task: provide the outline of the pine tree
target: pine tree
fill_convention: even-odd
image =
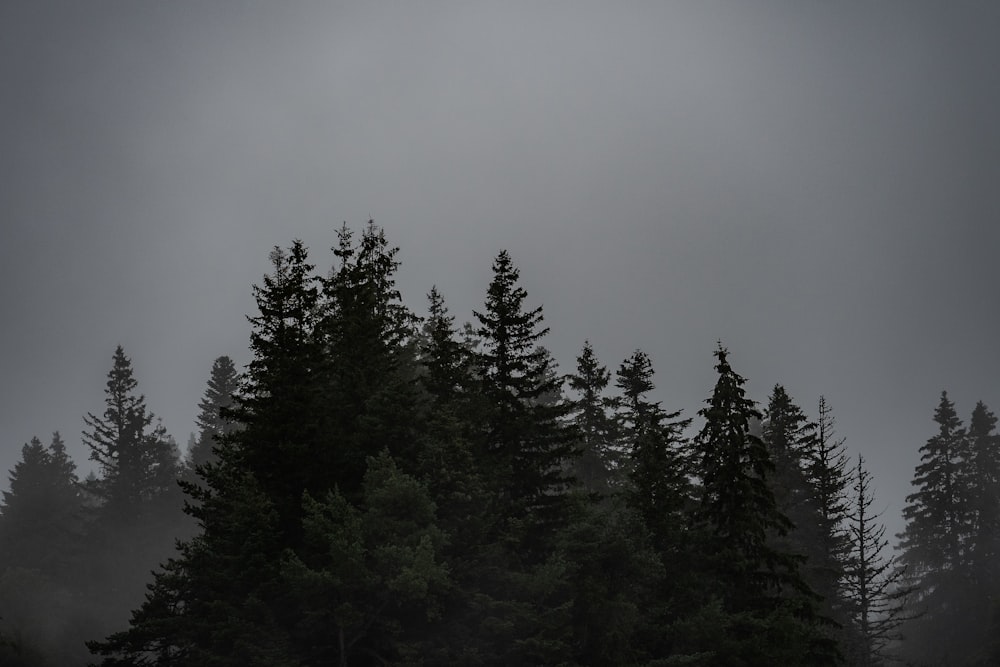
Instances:
[[[838,623],[844,624],[845,619],[842,611],[839,607],[840,589],[844,563],[850,549],[848,537],[844,525],[849,512],[847,493],[850,480],[847,468],[847,458],[844,452],[844,439],[836,436],[834,419],[831,406],[822,395],[819,400],[816,434],[813,444],[806,452],[805,474],[813,492],[813,502],[817,512],[816,527],[820,540],[819,551],[821,560],[816,565],[817,580],[815,589],[832,603],[823,608]]]
[[[904,552],[902,559],[913,571],[914,575],[922,577],[925,572],[953,569],[961,562],[961,535],[965,508],[961,493],[960,472],[965,441],[965,432],[952,402],[948,399],[947,392],[942,392],[939,404],[935,411],[934,420],[939,430],[921,449],[921,463],[916,467],[913,482],[916,491],[908,496],[903,513],[906,524],[899,547]]]
[[[599,363],[590,342],[586,341],[577,360],[576,373],[567,376],[568,385],[578,396],[576,400],[568,402],[568,418],[575,428],[579,440],[578,449],[573,475],[587,492],[607,495],[615,485],[615,479],[622,471],[621,452],[615,448],[616,430],[614,420],[610,412],[613,407],[613,400],[604,394],[610,382],[610,371]]]
[[[559,524],[563,497],[570,482],[565,472],[573,451],[571,436],[562,423],[566,408],[554,402],[540,400],[545,396],[559,394],[559,381],[554,372],[550,355],[539,343],[549,330],[543,326],[542,307],[526,310],[523,305],[528,293],[518,284],[519,272],[505,250],[495,260],[484,312],[473,312],[480,323],[478,331],[485,349],[479,353],[477,361],[484,394],[491,406],[486,425],[485,452],[494,471],[503,522],[524,520],[530,517],[537,534],[548,533],[551,526]],[[524,544],[529,550],[536,545]]]
[[[884,552],[888,544],[884,525],[879,522],[879,515],[873,511],[874,498],[870,473],[864,468],[864,458],[859,455],[853,482],[853,511],[849,514],[847,534],[849,549],[844,565],[844,577],[847,611],[851,626],[846,653],[851,665],[858,667],[878,667],[890,659],[889,646],[901,638],[899,628],[907,620],[906,601],[911,591],[904,582],[905,570],[900,567],[895,557],[886,557]]]
[[[837,478],[838,471],[824,466],[831,464],[829,434],[823,431],[824,442],[820,441],[817,424],[812,422],[779,383],[772,390],[762,428],[762,436],[769,449],[775,468],[769,480],[779,511],[790,519],[792,527],[786,535],[771,535],[776,550],[796,555],[800,560],[800,572],[810,588],[823,598],[820,607],[824,616],[842,621],[839,586],[841,577],[843,552],[841,519],[845,510],[840,499],[839,513],[834,489],[839,484],[842,490],[846,480]],[[839,538],[841,551],[837,553],[830,550]],[[823,423],[823,430],[830,426]]]
[[[331,458],[317,462],[336,472],[324,485],[309,485],[310,492],[321,498],[335,484],[349,500],[359,500],[367,459],[386,448],[401,467],[409,473],[415,472],[420,453],[418,437],[419,400],[416,337],[417,318],[403,304],[395,282],[398,248],[389,245],[383,230],[370,219],[356,244],[351,230],[345,225],[338,231],[338,245],[332,250],[340,262],[322,282],[323,314],[317,328],[323,352],[322,376],[324,405],[322,423]]]
[[[699,412],[705,422],[694,443],[701,486],[692,524],[699,537],[700,568],[704,578],[703,605],[689,616],[687,627],[704,626],[698,633],[705,638],[705,629],[712,628],[713,643],[699,646],[696,636],[679,649],[707,651],[711,664],[744,664],[751,665],[794,664],[807,665],[832,664],[837,660],[833,642],[822,635],[814,605],[816,597],[798,573],[796,558],[772,548],[769,536],[785,534],[792,527],[789,519],[780,512],[767,481],[775,468],[767,448],[761,439],[751,433],[751,422],[763,417],[744,391],[745,380],[730,367],[727,351],[720,346],[716,352],[718,380],[706,407]]]
[[[214,360],[210,375],[204,395],[198,406],[200,411],[195,420],[199,430],[198,437],[188,451],[188,465],[191,470],[216,458],[212,451],[218,438],[225,436],[234,429],[235,423],[227,417],[227,412],[233,405],[233,400],[239,389],[239,375],[232,360],[227,356],[221,356]]]
[[[906,569],[906,584],[915,589],[909,614],[915,618],[905,626],[907,653],[923,664],[953,665],[962,663],[959,657],[968,651],[962,644],[962,626],[968,621],[960,611],[967,593],[963,575],[965,558],[963,537],[967,532],[968,505],[963,479],[967,456],[968,438],[952,402],[943,391],[933,418],[938,432],[920,448],[921,461],[916,467],[913,480],[914,492],[907,497],[903,513],[906,523],[904,531],[899,536],[900,562]]]
[[[156,501],[173,491],[176,485],[177,466],[176,449],[162,426],[146,407],[144,395],[136,393],[137,383],[133,376],[132,364],[120,344],[115,351],[106,387],[105,412],[100,417],[90,413],[83,419],[90,430],[83,433],[83,440],[90,450],[90,458],[99,465],[100,478],[94,491],[102,502],[102,514],[128,525],[137,525],[146,520]]]
[[[483,312],[474,311],[483,348],[477,352],[477,374],[480,379],[484,427],[477,436],[476,443],[489,503],[484,541],[476,553],[481,575],[475,594],[480,655],[490,656],[488,664],[557,664],[571,657],[572,630],[569,623],[570,597],[566,565],[556,550],[559,532],[567,525],[571,504],[567,495],[573,481],[567,476],[574,450],[572,433],[564,424],[566,408],[558,399],[560,381],[549,353],[539,343],[549,329],[542,327],[542,309],[525,310],[526,291],[518,284],[520,274],[505,250],[496,258]]]
[[[73,576],[70,567],[75,556],[81,529],[82,501],[78,486],[74,463],[68,457],[61,436],[56,431],[48,448],[44,447],[38,438],[34,438],[22,448],[22,457],[10,473],[10,490],[3,492],[3,504],[0,511],[0,571],[10,568],[35,569],[53,581],[66,583]]]
[[[619,430],[623,437],[622,444],[627,455],[628,493],[629,505],[640,514],[662,557],[676,549],[682,520],[681,514],[690,496],[686,463],[681,456],[687,446],[682,439],[682,434],[692,421],[679,419],[680,411],[666,413],[659,403],[650,401],[648,395],[654,389],[652,361],[644,351],[636,350],[634,354],[622,363],[616,373],[616,385],[622,393],[619,402]]]

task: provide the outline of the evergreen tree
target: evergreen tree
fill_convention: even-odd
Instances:
[[[89,413],[84,420],[89,429],[83,433],[83,440],[90,450],[90,458],[97,463],[100,475],[86,489],[94,498],[93,518],[88,525],[84,560],[86,571],[80,578],[96,608],[104,607],[95,617],[109,624],[104,630],[110,630],[116,618],[124,619],[141,597],[151,569],[172,552],[174,537],[184,530],[181,496],[177,483],[180,461],[176,446],[146,405],[144,396],[138,393],[131,362],[119,344],[115,352],[105,391],[105,412],[100,416]]]
[[[961,533],[965,509],[961,492],[960,473],[965,442],[965,432],[954,406],[946,392],[942,392],[939,404],[935,411],[934,420],[939,430],[921,449],[921,462],[916,468],[912,484],[917,491],[907,496],[907,504],[903,511],[906,527],[901,536],[900,549],[904,551],[902,560],[913,569],[913,574],[919,576],[930,571],[952,569],[961,562]]]
[[[234,430],[235,424],[227,415],[227,411],[233,406],[234,396],[239,392],[239,375],[232,360],[227,356],[221,356],[214,360],[211,372],[203,398],[198,404],[199,413],[195,420],[199,430],[197,438],[188,451],[188,465],[191,470],[216,458],[212,451],[218,438],[222,437]]]
[[[846,626],[843,610],[838,607],[841,597],[840,584],[843,574],[843,568],[850,549],[850,543],[844,525],[849,513],[847,490],[850,483],[844,446],[844,439],[836,436],[834,419],[831,406],[822,395],[819,400],[816,436],[811,447],[805,453],[805,475],[812,489],[813,503],[817,511],[816,528],[820,541],[819,548],[820,560],[814,567],[817,575],[816,590],[832,603],[823,608],[834,620]]]
[[[969,593],[966,575],[966,546],[964,537],[968,534],[969,507],[967,489],[963,488],[968,458],[968,438],[952,402],[943,391],[933,418],[939,430],[921,449],[921,463],[916,466],[913,484],[916,490],[907,497],[903,513],[906,524],[899,543],[901,565],[906,567],[906,584],[915,589],[909,614],[915,618],[905,626],[906,651],[918,664],[963,665],[972,653],[966,634],[970,620],[964,610]]]
[[[654,372],[651,361],[645,352],[638,350],[622,364],[616,373],[616,386],[622,391],[618,413],[623,444],[628,457],[629,505],[639,513],[662,556],[676,549],[682,520],[681,514],[690,496],[686,466],[681,454],[686,448],[681,435],[691,421],[678,419],[681,412],[665,413],[658,402],[651,402],[647,396],[655,387],[652,379]]]
[[[144,395],[136,393],[137,383],[133,376],[132,363],[120,345],[116,348],[105,392],[105,411],[101,417],[90,413],[83,419],[90,430],[83,432],[83,440],[90,450],[90,458],[99,465],[100,477],[93,491],[101,499],[101,514],[124,525],[137,525],[147,520],[159,500],[175,489],[178,464],[175,447],[162,425],[146,407]]]
[[[550,533],[553,526],[560,525],[564,496],[570,481],[566,476],[567,464],[573,453],[571,435],[562,423],[566,408],[554,402],[540,400],[547,395],[559,395],[558,378],[553,371],[551,357],[539,343],[549,329],[544,327],[541,307],[526,311],[523,304],[528,293],[518,284],[519,272],[505,250],[495,260],[484,312],[473,312],[480,323],[478,331],[485,349],[478,354],[478,365],[484,394],[491,406],[486,425],[485,450],[495,477],[495,488],[500,500],[499,510],[503,525],[510,526],[510,520],[523,521],[530,516],[536,537]],[[530,538],[523,546],[530,551],[534,538]]]
[[[873,511],[874,498],[870,473],[864,468],[864,458],[859,455],[853,482],[853,509],[848,519],[849,553],[844,565],[844,579],[848,614],[853,632],[846,643],[846,653],[851,665],[858,667],[878,667],[890,660],[889,647],[901,638],[899,628],[906,619],[906,598],[912,592],[904,583],[904,570],[900,568],[895,557],[886,557],[884,552],[888,544],[884,525],[879,522],[879,515]]]
[[[477,353],[477,368],[484,404],[484,428],[476,438],[490,502],[484,542],[477,554],[480,571],[476,615],[481,637],[480,653],[492,664],[557,664],[571,657],[570,597],[566,565],[556,550],[557,536],[567,523],[570,506],[567,494],[572,481],[567,475],[574,451],[572,433],[564,424],[566,407],[556,400],[560,386],[550,355],[539,343],[548,330],[542,327],[542,308],[525,310],[526,291],[518,284],[519,273],[505,250],[496,257],[484,311],[475,313],[483,349]]]
[[[968,432],[968,458],[963,483],[969,508],[969,518],[966,540],[967,566],[973,588],[987,595],[993,595],[1000,599],[1000,437],[996,433],[997,418],[982,402],[978,402],[971,416]],[[989,614],[985,611],[978,616],[985,619]]]
[[[335,473],[323,483],[309,486],[309,491],[319,498],[336,485],[349,501],[359,500],[368,458],[386,448],[402,468],[410,473],[415,472],[419,455],[419,392],[417,382],[416,317],[403,304],[395,282],[398,248],[389,245],[384,232],[370,220],[356,244],[351,230],[345,225],[338,231],[338,245],[333,251],[340,263],[322,283],[323,315],[317,325],[324,358],[322,366],[323,397],[322,425],[328,444],[325,451],[330,455],[317,462]]]
[[[321,502],[306,497],[305,534],[312,555],[303,559],[290,550],[286,552],[284,567],[287,581],[304,607],[299,627],[302,633],[295,645],[308,664],[323,665],[376,664],[423,664],[433,645],[433,625],[441,611],[438,599],[448,584],[448,571],[439,558],[445,537],[435,525],[434,506],[423,484],[401,472],[385,452],[369,460],[362,507],[355,507],[334,491]]]
[[[792,523],[779,510],[767,480],[775,468],[767,448],[751,431],[751,421],[763,417],[752,401],[745,396],[745,380],[730,367],[727,351],[720,346],[716,353],[718,380],[706,407],[699,412],[705,423],[694,443],[701,486],[693,520],[699,539],[700,566],[704,577],[703,606],[691,615],[686,627],[703,626],[699,636],[705,637],[705,629],[711,628],[714,641],[707,645],[699,645],[697,636],[689,638],[685,651],[700,650],[712,664],[737,664],[756,665],[791,664],[807,665],[832,664],[837,660],[833,642],[822,635],[814,606],[816,597],[798,573],[796,558],[772,548],[769,536],[786,534]]]
[[[613,400],[603,394],[610,383],[610,372],[598,362],[590,342],[586,341],[577,360],[576,373],[567,376],[568,386],[579,396],[576,400],[568,402],[570,423],[575,427],[579,440],[577,456],[573,472],[575,478],[589,493],[608,494],[613,487],[616,474],[620,474],[622,466],[621,453],[615,446],[615,422],[609,411],[613,408]]]
[[[845,622],[840,597],[840,581],[842,574],[843,541],[841,521],[845,510],[842,498],[838,501],[835,487],[843,488],[842,469],[827,467],[836,464],[831,458],[828,424],[823,424],[822,442],[818,436],[816,423],[812,423],[779,383],[772,390],[762,428],[762,437],[768,447],[775,468],[769,480],[779,511],[791,520],[792,526],[786,535],[775,534],[771,536],[776,550],[795,555],[800,559],[800,572],[812,590],[823,598],[820,607],[822,614],[841,623]]]

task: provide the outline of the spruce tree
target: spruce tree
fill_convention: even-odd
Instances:
[[[101,501],[101,515],[125,525],[139,525],[149,519],[149,512],[154,512],[158,501],[175,490],[178,465],[176,449],[162,425],[147,408],[144,396],[138,393],[131,362],[119,344],[115,351],[105,390],[105,411],[100,417],[90,413],[83,419],[90,430],[83,431],[83,440],[90,450],[90,459],[98,464],[100,473],[97,485],[92,490]]]
[[[686,463],[682,456],[686,446],[682,438],[683,431],[689,426],[690,420],[679,419],[680,411],[666,413],[658,402],[652,402],[647,395],[656,388],[652,380],[654,372],[649,355],[638,349],[634,354],[622,363],[616,373],[616,385],[621,392],[618,414],[623,446],[627,455],[627,468],[629,487],[627,494],[629,505],[640,514],[662,557],[676,549],[682,520],[681,514],[690,496]]]
[[[105,391],[105,412],[100,416],[89,413],[84,420],[89,429],[83,432],[83,440],[90,450],[90,458],[98,464],[99,476],[85,488],[94,498],[93,518],[88,524],[84,558],[86,572],[81,576],[96,609],[103,608],[95,617],[109,624],[104,630],[110,630],[115,618],[126,619],[128,610],[140,601],[152,568],[172,552],[175,537],[185,529],[180,489],[177,484],[180,469],[179,452],[162,425],[147,408],[144,396],[138,393],[131,362],[119,344],[115,352]]]
[[[321,368],[323,409],[320,413],[322,426],[328,443],[326,452],[317,463],[335,472],[326,482],[327,489],[336,485],[349,500],[359,500],[367,459],[385,448],[407,472],[415,472],[419,457],[417,364],[416,327],[418,320],[402,302],[394,277],[399,266],[398,249],[388,243],[384,231],[370,219],[357,242],[346,224],[338,231],[338,245],[332,250],[339,263],[322,282],[322,316],[316,326],[324,357]],[[324,483],[308,487],[319,498],[325,494]]]
[[[810,588],[823,598],[820,608],[823,615],[839,622],[844,622],[840,597],[840,581],[842,573],[843,542],[841,521],[844,515],[843,499],[836,496],[838,485],[841,493],[846,480],[842,476],[842,469],[832,468],[829,434],[825,432],[830,424],[822,423],[822,430],[810,420],[779,383],[771,392],[761,434],[776,467],[769,480],[779,511],[791,520],[792,526],[786,535],[774,534],[771,538],[776,549],[797,556],[800,560],[799,570]]]
[[[228,416],[227,411],[233,406],[234,396],[239,392],[239,375],[232,360],[227,356],[221,356],[214,360],[207,386],[199,405],[199,413],[195,420],[199,430],[197,438],[188,451],[187,463],[191,470],[216,458],[213,452],[217,439],[231,432],[236,425]]]
[[[818,416],[815,439],[812,446],[805,453],[805,475],[812,489],[817,524],[816,528],[820,541],[819,548],[820,560],[814,568],[818,576],[816,590],[831,602],[823,608],[839,623],[844,624],[843,610],[838,607],[841,598],[839,585],[843,572],[843,566],[850,548],[847,534],[844,525],[849,512],[847,491],[850,483],[843,438],[837,437],[832,409],[825,397],[821,396],[818,403]]]
[[[775,469],[766,445],[751,432],[751,422],[763,417],[745,393],[745,380],[733,370],[728,361],[728,352],[720,345],[716,352],[718,379],[706,406],[699,413],[705,422],[693,445],[701,485],[693,517],[704,587],[702,607],[689,615],[687,627],[704,626],[682,649],[690,653],[698,648],[711,664],[771,665],[776,664],[818,665],[835,663],[837,654],[832,641],[822,635],[815,608],[816,596],[799,575],[796,558],[773,548],[769,537],[786,534],[792,524],[780,511],[767,481]],[[707,645],[697,642],[710,627],[715,641]]]
[[[531,543],[560,523],[564,497],[570,482],[566,473],[573,450],[570,434],[562,423],[565,407],[542,398],[559,392],[559,381],[554,372],[551,357],[539,343],[549,330],[542,326],[542,307],[525,310],[526,291],[518,283],[520,273],[505,250],[496,258],[483,312],[473,311],[480,324],[478,332],[484,347],[477,359],[484,394],[490,405],[484,436],[485,453],[494,472],[501,524],[510,527],[510,521],[522,522],[530,518],[535,534],[524,547],[530,550],[537,545]]]
[[[82,499],[73,461],[68,457],[61,437],[57,431],[46,449],[36,437],[23,447],[21,459],[9,473],[10,488],[2,494],[3,502],[0,508],[0,572],[9,568],[35,569],[51,580],[65,584],[70,583],[76,574],[72,567],[78,555],[78,544],[82,529]]]
[[[559,393],[559,381],[550,355],[539,343],[548,330],[542,326],[542,308],[524,309],[527,293],[519,284],[519,272],[505,250],[496,258],[483,312],[473,311],[479,323],[477,333],[483,344],[476,357],[484,410],[484,424],[476,443],[491,505],[487,510],[487,527],[478,557],[481,570],[476,616],[481,638],[480,653],[489,657],[489,664],[558,664],[572,655],[569,615],[570,600],[565,562],[557,555],[557,537],[568,521],[571,459],[574,452],[572,433],[564,424],[565,406],[554,399]]]
[[[568,418],[575,428],[578,440],[578,451],[573,472],[575,478],[588,492],[605,495],[611,491],[622,471],[623,462],[620,450],[616,449],[616,426],[611,411],[613,407],[613,400],[605,394],[611,375],[607,368],[600,364],[589,341],[585,341],[583,348],[577,359],[576,372],[567,376],[568,387],[577,394],[577,399],[568,402]]]

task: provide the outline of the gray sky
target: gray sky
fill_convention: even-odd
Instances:
[[[385,3],[3,2],[0,7],[0,294],[6,312],[0,334],[0,469],[10,469],[29,437],[61,430],[84,471],[90,468],[79,438],[85,412],[100,412],[114,345],[124,344],[149,405],[182,446],[186,441],[214,358],[225,353],[245,365],[252,283],[260,282],[269,248],[301,237],[325,271],[338,224],[374,218],[401,249],[403,297],[422,313],[425,293],[436,283],[461,321],[483,302],[495,253],[506,247],[520,267],[531,305],[543,304],[552,333],[546,342],[567,372],[586,337],[612,370],[638,346],[651,353],[664,406],[694,414],[713,385],[712,351],[720,338],[759,401],[779,382],[812,414],[819,394],[826,394],[852,452],[865,452],[893,531],[941,389],[948,389],[965,419],[979,398],[1000,411],[996,255],[1000,249],[999,4],[909,2]]]

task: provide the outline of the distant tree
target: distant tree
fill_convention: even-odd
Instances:
[[[836,436],[835,421],[830,404],[821,396],[818,403],[818,417],[814,440],[805,453],[805,475],[811,487],[813,503],[817,512],[816,529],[819,539],[819,559],[813,566],[816,590],[829,601],[823,608],[835,621],[844,625],[846,620],[841,604],[842,591],[840,585],[843,575],[844,564],[850,551],[850,543],[845,526],[849,513],[848,491],[850,484],[850,475],[847,466],[848,460],[844,450],[844,439]]]
[[[846,512],[842,491],[847,482],[843,469],[843,462],[836,459],[836,443],[831,441],[829,415],[822,412],[820,425],[811,421],[779,383],[771,392],[762,429],[762,436],[769,449],[775,468],[769,480],[779,511],[790,519],[792,526],[786,535],[774,534],[772,540],[776,550],[795,555],[800,559],[799,570],[811,589],[823,598],[819,606],[822,615],[842,625],[846,622],[840,588],[846,549],[842,523]],[[830,625],[831,636],[839,636],[834,623]],[[821,410],[826,405],[821,399]]]
[[[172,552],[174,539],[182,530],[181,494],[177,484],[180,461],[176,445],[146,406],[145,398],[138,393],[131,362],[119,344],[115,352],[105,391],[105,412],[100,416],[89,414],[83,419],[88,427],[82,439],[90,450],[90,458],[98,464],[99,476],[86,487],[94,500],[93,519],[88,525],[85,561],[89,570],[82,578],[89,588],[88,594],[105,608],[97,616],[112,624],[117,617],[125,618],[127,611],[140,600],[151,569]]]
[[[197,438],[188,452],[188,464],[191,469],[215,459],[212,449],[219,438],[231,432],[237,424],[228,417],[227,412],[233,405],[233,400],[239,389],[239,375],[232,360],[227,356],[221,356],[214,360],[211,372],[203,398],[198,404],[199,413],[195,420],[199,430]]]
[[[970,621],[963,612],[969,592],[965,574],[965,537],[968,533],[969,506],[967,489],[962,486],[968,459],[968,437],[952,402],[943,391],[933,418],[938,430],[920,449],[921,461],[916,467],[913,480],[914,492],[907,496],[903,514],[906,523],[904,531],[899,536],[900,562],[906,569],[906,584],[915,589],[909,614],[915,618],[905,626],[907,654],[918,664],[962,665],[973,650],[966,644],[965,627]]]
[[[133,376],[132,364],[120,344],[116,349],[105,392],[105,411],[101,417],[90,413],[83,419],[90,429],[83,432],[83,440],[90,450],[90,459],[99,464],[100,476],[93,490],[102,502],[101,513],[120,522],[136,526],[146,520],[156,501],[176,488],[178,465],[176,446],[167,435],[163,427],[147,409],[144,396],[136,392],[137,382]]]
[[[907,619],[907,598],[913,590],[905,584],[905,573],[895,557],[887,557],[885,553],[888,541],[885,535],[885,527],[879,520],[879,514],[873,511],[874,498],[871,474],[865,469],[863,457],[859,456],[853,479],[853,507],[848,519],[849,552],[844,564],[844,580],[848,615],[853,633],[847,635],[846,652],[850,664],[859,667],[878,667],[890,661],[890,646],[901,639],[900,627]]]
[[[578,439],[578,450],[573,472],[575,478],[589,493],[608,494],[613,487],[616,476],[620,477],[623,465],[622,452],[616,448],[616,425],[612,414],[613,400],[605,394],[611,375],[607,368],[600,364],[589,341],[585,341],[581,354],[577,357],[576,373],[565,376],[570,388],[578,397],[568,402],[569,418],[575,428]]]

